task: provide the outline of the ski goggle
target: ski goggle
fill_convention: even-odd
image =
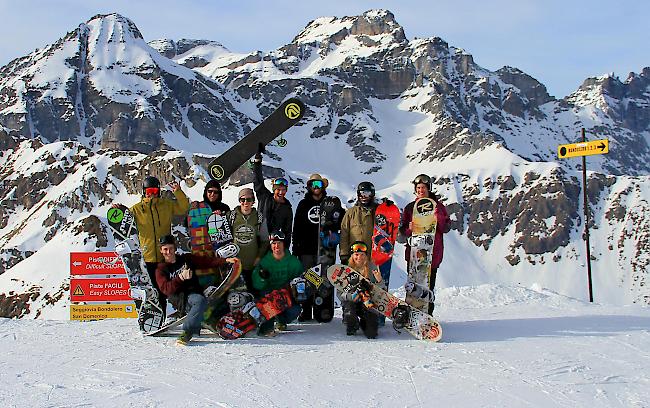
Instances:
[[[283,186],[288,187],[288,182],[286,178],[281,177],[273,180],[273,185],[276,186]]]
[[[242,197],[238,200],[242,203],[253,203],[255,202],[255,198],[253,197]]]
[[[431,183],[431,179],[429,176],[425,175],[420,175],[413,180],[413,184],[417,185],[418,184],[423,184],[430,185]]]
[[[286,237],[285,238],[285,234],[281,231],[276,231],[278,232],[274,232],[269,235],[269,241],[273,242],[274,241],[284,241]]]
[[[148,187],[150,188],[145,188],[145,195],[148,196],[155,196],[159,195],[160,191],[160,188],[156,187]]]
[[[369,190],[360,190],[359,192],[358,190],[358,195],[365,198],[370,198],[374,194],[373,191]]]
[[[308,186],[313,189],[322,189],[324,186],[324,182],[321,180],[311,180],[308,182]]]
[[[354,243],[351,247],[351,252],[354,253],[360,252],[367,253],[368,248],[366,244],[361,242],[357,243]]]

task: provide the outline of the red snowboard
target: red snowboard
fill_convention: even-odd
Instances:
[[[217,325],[217,329],[219,336],[225,339],[236,339],[251,331],[263,323],[273,318],[293,305],[290,289],[284,288],[272,291],[258,300],[254,305],[251,302],[251,307],[244,307],[244,309],[231,312],[222,317]]]
[[[394,250],[394,245],[397,237],[400,218],[400,209],[393,203],[382,202],[376,209],[375,214],[375,222],[372,239],[372,262],[378,267],[391,260]]]

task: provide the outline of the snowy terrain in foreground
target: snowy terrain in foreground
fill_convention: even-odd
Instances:
[[[132,320],[109,320],[94,322],[0,319],[0,346],[3,356],[0,365],[0,399],[2,407],[116,406],[224,407],[249,406],[321,406],[524,407],[650,407],[650,315],[647,307],[594,305],[536,288],[483,285],[445,288],[438,291],[436,314],[443,324],[443,340],[438,343],[419,342],[406,333],[398,335],[389,325],[381,330],[379,339],[372,341],[361,336],[347,337],[338,316],[331,324],[295,324],[292,331],[271,339],[252,337],[229,343],[207,334],[186,347],[175,346],[173,337],[143,338]]]

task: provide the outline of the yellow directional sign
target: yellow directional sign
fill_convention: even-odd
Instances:
[[[586,142],[567,144],[558,146],[558,157],[561,159],[565,158],[601,154],[607,154],[609,151],[609,143],[608,139],[602,139]]]
[[[70,304],[70,320],[97,320],[109,318],[137,318],[138,316],[135,304],[130,303],[128,304],[87,304],[83,305],[75,304]]]

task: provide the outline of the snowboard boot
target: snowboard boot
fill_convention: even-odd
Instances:
[[[356,316],[353,312],[348,310],[344,312],[343,321],[346,327],[346,333],[348,336],[355,335],[359,327],[359,322]]]
[[[287,324],[279,322],[276,322],[275,325],[275,329],[278,331],[287,331],[288,329],[288,328]]]
[[[190,332],[183,331],[176,341],[176,344],[181,346],[185,346],[189,343],[193,336]]]

